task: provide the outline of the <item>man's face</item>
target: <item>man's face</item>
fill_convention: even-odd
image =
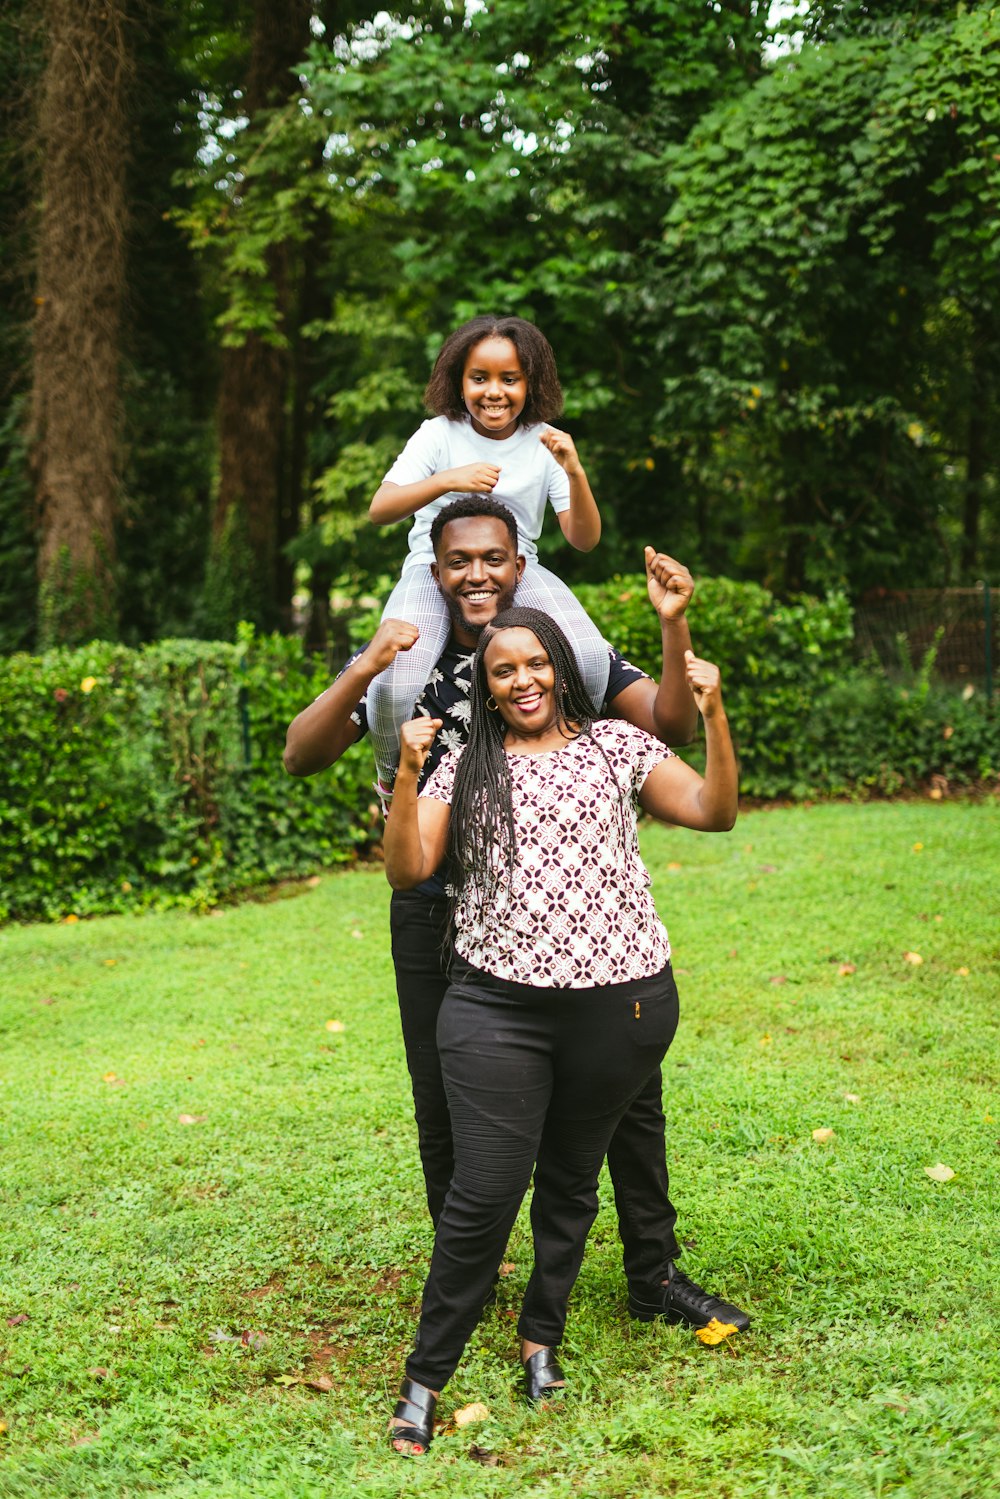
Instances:
[[[443,530],[431,569],[445,600],[455,631],[475,639],[498,612],[512,606],[516,587],[524,569],[524,558],[517,555],[506,526],[496,517],[476,516],[451,520]]]

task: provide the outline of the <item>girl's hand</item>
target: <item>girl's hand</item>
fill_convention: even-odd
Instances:
[[[539,440],[552,454],[567,473],[572,474],[583,469],[572,437],[567,433],[546,424],[539,436]]]
[[[684,654],[686,679],[702,716],[706,720],[724,712],[722,703],[721,684],[721,675],[717,666],[709,662],[696,657],[689,648]]]
[[[488,494],[492,492],[499,480],[500,468],[492,464],[476,462],[448,471],[448,490],[463,493],[477,493]]]
[[[400,731],[400,771],[406,770],[418,777],[422,770],[437,732],[444,725],[442,720],[421,717],[403,724]]]

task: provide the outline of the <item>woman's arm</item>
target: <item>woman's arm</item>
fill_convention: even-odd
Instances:
[[[676,756],[660,763],[647,777],[639,793],[639,802],[644,811],[661,820],[703,831],[727,831],[735,824],[738,807],[738,775],[735,754],[722,701],[720,675],[717,667],[694,656],[688,649],[685,654],[687,679],[705,723],[706,741],[706,767],[704,779]]]
[[[429,503],[449,492],[472,493],[491,493],[499,478],[500,468],[494,465],[479,462],[455,468],[444,470],[412,483],[401,485],[386,481],[380,485],[370,504],[368,517],[376,525],[388,524],[409,517]]]
[[[435,873],[445,856],[451,807],[431,797],[417,798],[417,784],[433,740],[443,723],[439,719],[419,718],[402,726],[400,760],[383,842],[386,875],[393,889],[412,889]]]
[[[547,425],[540,435],[540,440],[564,469],[569,479],[570,505],[568,509],[558,512],[558,520],[564,536],[573,547],[582,551],[589,551],[595,548],[600,540],[602,528],[599,511],[586,474],[572,438],[569,434]]]

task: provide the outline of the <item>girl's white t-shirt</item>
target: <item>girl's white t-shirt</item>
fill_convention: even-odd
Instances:
[[[500,467],[500,476],[491,496],[509,507],[517,521],[521,551],[528,561],[537,560],[536,540],[541,532],[547,500],[557,514],[570,506],[569,476],[539,439],[543,424],[520,425],[511,436],[503,439],[486,438],[475,432],[468,417],[457,421],[440,415],[422,423],[384,477],[385,481],[400,485],[413,483],[448,469],[482,461]],[[430,542],[430,527],[438,511],[467,492],[448,492],[417,511],[408,538],[409,551],[402,572],[435,559]]]

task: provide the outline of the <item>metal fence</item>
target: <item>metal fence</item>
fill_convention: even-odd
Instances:
[[[856,608],[854,619],[856,643],[860,656],[876,656],[889,674],[905,674],[920,667],[930,650],[935,650],[932,677],[950,685],[969,685],[991,697],[998,654],[997,612],[1000,607],[1000,590],[981,583],[973,588],[880,590],[868,594]]]

